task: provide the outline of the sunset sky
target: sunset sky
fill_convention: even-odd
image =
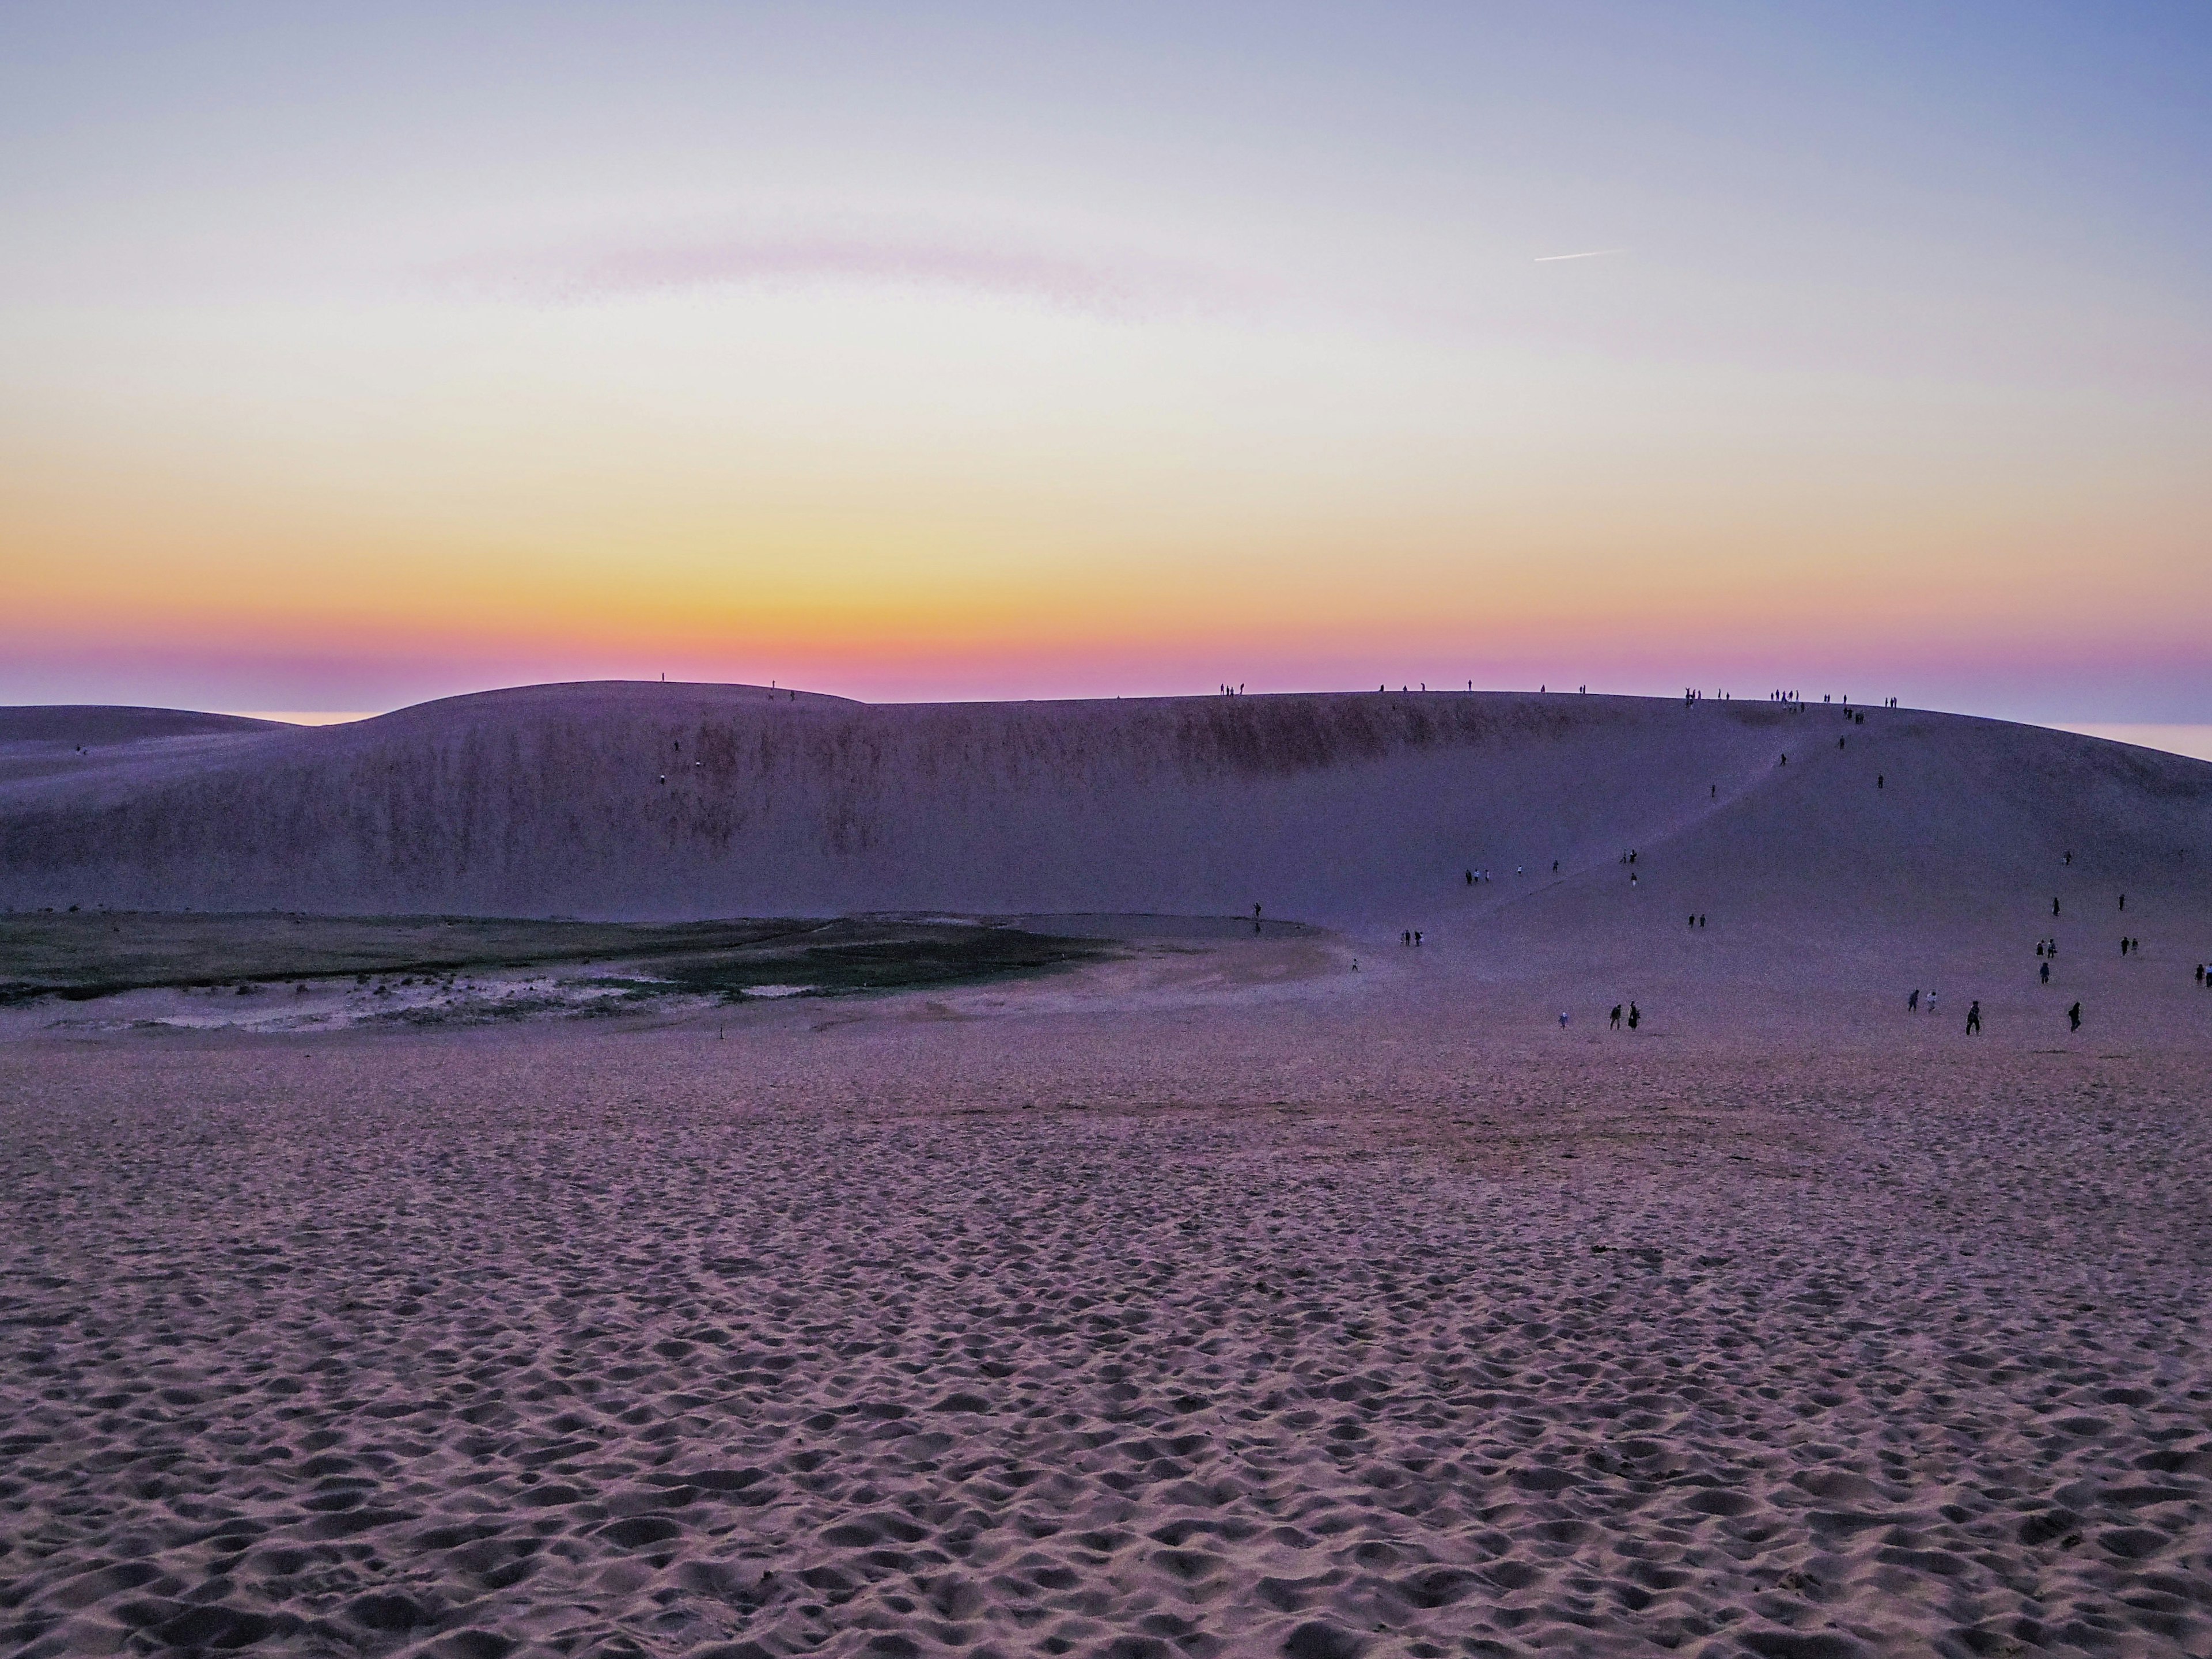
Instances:
[[[867,698],[1048,696],[1411,684],[1832,692],[2052,721],[2212,721],[2212,11],[2201,5],[822,6],[31,4],[0,11],[0,700],[351,712],[521,681],[611,677],[775,680]]]

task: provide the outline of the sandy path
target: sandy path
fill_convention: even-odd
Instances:
[[[1454,1045],[1323,1006],[970,1019],[886,1017],[820,1032],[786,1011],[718,1042],[710,1030],[20,1044],[0,1053],[1,1646],[31,1654],[253,1645],[293,1652],[1380,1654],[1674,1651],[1776,1655],[2212,1652],[2212,1200],[2202,1053],[2040,1055],[2019,1046],[1887,1054],[1862,1042],[1789,1056],[1717,1043]]]

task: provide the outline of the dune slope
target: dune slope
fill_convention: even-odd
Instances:
[[[1354,923],[1504,898],[1512,884],[1603,874],[1626,848],[1671,848],[1674,868],[1757,884],[1770,902],[1911,912],[1931,889],[1985,880],[2015,890],[2072,849],[2142,883],[2194,881],[2188,860],[2212,845],[2212,766],[2064,733],[1913,711],[1870,710],[1861,726],[1832,708],[1517,694],[1355,694],[1042,703],[875,706],[756,687],[609,683],[526,688],[434,702],[353,726],[307,729],[243,724],[149,739],[118,711],[10,710],[0,723],[0,905],[550,915],[650,920],[894,910],[1243,912]],[[54,750],[69,716],[103,742]],[[1468,869],[1498,879],[1468,890]]]

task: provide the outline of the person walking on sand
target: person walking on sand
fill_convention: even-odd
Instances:
[[[1935,990],[1929,990],[1927,1000],[1927,1010],[1932,1017],[1936,1012],[1937,994]]]
[[[1909,1012],[1915,1012],[1918,1011],[1921,994],[1919,988],[1917,988],[1909,994],[1906,1006]]]
[[[1621,1005],[1613,1005],[1610,1013],[1610,1029],[1620,1030],[1623,1017],[1623,1009]]]
[[[1981,1018],[1978,1000],[1977,1000],[1971,1004],[1966,1020],[1966,1032],[1971,1035],[1979,1034],[1981,1028]]]
[[[1628,1027],[1632,1031],[1637,1029],[1640,1022],[1640,1011],[1637,1004],[1632,1000],[1630,1004],[1626,1021]]]
[[[2050,963],[2046,958],[2040,965],[2039,971],[2041,982],[2047,986],[2050,981]]]
[[[1569,1015],[1567,1012],[1563,1010],[1559,1013],[1559,1022],[1560,1029],[1564,1030],[1567,1028],[1569,1022]]]
[[[2071,1005],[2069,1011],[2069,1031],[2078,1032],[2081,1023],[2081,1004],[2077,1000]]]

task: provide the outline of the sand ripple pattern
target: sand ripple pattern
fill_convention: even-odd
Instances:
[[[538,1106],[473,1099],[466,1052],[394,1041],[337,1055],[379,1110],[334,1110],[297,1055],[249,1056],[187,1109],[125,1060],[8,1072],[0,1188],[0,1649],[23,1655],[241,1650],[499,1659],[509,1654],[1295,1656],[1681,1652],[1826,1659],[1864,1654],[2212,1653],[2212,1390],[2204,1345],[2208,1139],[2197,1108],[2113,1088],[2091,1105],[2001,1089],[1939,1124],[1896,1077],[1790,1102],[1821,1155],[1817,1179],[1766,1130],[1693,1119],[1634,1143],[1516,1138],[1512,1076],[1490,1079],[1452,1108],[1301,1103],[858,1110],[863,1080],[770,1107],[697,1063],[581,1076],[547,1049]]]

